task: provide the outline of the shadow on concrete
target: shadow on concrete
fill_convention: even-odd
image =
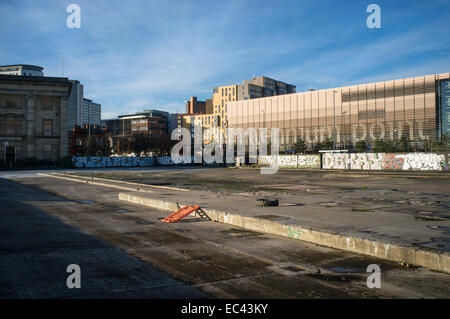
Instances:
[[[17,182],[0,178],[0,298],[207,298],[211,297],[196,288],[179,281],[167,274],[152,267],[146,263],[105,242],[78,229],[63,223],[57,218],[26,202],[40,201],[71,204],[68,200],[41,190],[23,185]],[[81,288],[69,289],[66,284],[69,275],[66,271],[69,264],[78,264],[81,269]]]

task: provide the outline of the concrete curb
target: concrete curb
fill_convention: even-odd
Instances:
[[[299,226],[283,224],[272,221],[223,212],[212,209],[203,208],[203,211],[214,221],[244,228],[249,230],[281,236],[309,242],[316,244],[376,257],[393,261],[402,262],[444,272],[450,273],[450,255],[445,252],[435,251],[416,247],[370,240],[354,236],[347,236],[322,230],[307,229]],[[119,193],[119,200],[125,201],[162,210],[175,212],[179,209],[177,203],[155,199],[124,193]],[[180,206],[187,206],[188,204],[179,203]]]
[[[107,184],[93,181],[89,180],[83,180],[72,178],[50,174],[41,173],[37,173],[37,175],[42,176],[61,179],[76,182],[95,185],[101,186],[118,189],[120,190],[131,191],[142,192],[153,193],[154,191],[146,189],[139,188],[135,188],[117,185]]]
[[[96,177],[88,177],[74,174],[62,173],[51,173],[54,175],[73,178],[80,178],[86,180],[95,181],[93,180],[100,181],[105,181],[111,183],[115,183],[124,184],[141,187],[160,189],[165,189],[169,190],[182,191],[186,192],[190,190],[176,187],[157,185],[145,184],[126,181],[108,179]]]

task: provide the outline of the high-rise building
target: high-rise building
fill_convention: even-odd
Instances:
[[[68,113],[68,129],[73,130],[75,126],[94,125],[99,125],[101,121],[101,104],[93,102],[94,101],[90,99],[84,98],[84,87],[79,81],[75,80],[70,80],[72,87],[69,98]]]
[[[251,80],[244,80],[242,85],[238,85],[238,100],[246,100],[256,98],[287,94],[296,93],[296,86],[289,84],[263,76],[253,77]]]
[[[81,116],[81,124],[84,125],[86,124],[91,125],[99,125],[101,121],[101,104],[93,102],[93,101],[89,99],[83,98],[83,102],[82,104],[80,118]]]
[[[189,114],[205,114],[206,112],[206,101],[201,101],[197,100],[197,97],[191,96],[189,100],[185,102],[186,106],[186,113]]]
[[[213,97],[212,102],[213,106],[213,114],[218,116],[218,126],[226,140],[226,129],[228,126],[229,103],[232,102],[257,98],[268,96],[281,95],[286,94],[295,93],[296,87],[281,81],[276,80],[263,76],[255,77],[250,80],[244,80],[242,85],[234,85],[215,87],[213,90]]]
[[[83,125],[81,117],[81,112],[83,101],[83,91],[84,87],[79,81],[75,80],[70,80],[72,86],[69,98],[68,105],[68,129],[71,130],[76,126],[81,126]]]
[[[226,86],[215,87],[213,90],[213,114],[219,117],[219,127],[223,129],[226,127],[228,118],[227,114],[228,110],[228,103],[232,101],[238,101],[238,85],[230,85]]]

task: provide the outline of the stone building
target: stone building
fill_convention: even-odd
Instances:
[[[48,160],[53,161],[67,155],[68,150],[67,105],[72,83],[66,78],[31,76],[0,75],[0,165],[10,167],[29,159]]]

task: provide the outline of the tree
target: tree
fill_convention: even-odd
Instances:
[[[384,152],[384,144],[383,140],[382,140],[378,138],[374,141],[373,150],[373,152],[380,153],[380,152]]]
[[[358,152],[365,152],[367,149],[366,141],[360,141],[356,142],[355,146],[355,150]]]
[[[397,143],[396,151],[401,152],[409,152],[410,150],[410,144],[409,140],[406,136],[402,136],[398,142]]]
[[[334,141],[330,138],[329,137],[322,141],[323,142],[319,143],[321,151],[322,150],[330,150],[334,148]]]
[[[438,152],[443,152],[448,153],[450,149],[450,138],[449,134],[444,133],[439,140],[432,143],[431,144],[431,151]]]
[[[383,152],[392,153],[392,152],[396,152],[396,143],[393,142],[389,140],[387,141],[383,141]]]
[[[294,145],[294,152],[297,154],[306,152],[307,146],[304,140],[300,137],[299,137]]]
[[[143,153],[147,152],[150,148],[151,146],[150,141],[151,137],[149,133],[145,132],[137,132],[139,133],[134,133],[131,138],[131,150],[138,156],[140,156],[142,152]]]

